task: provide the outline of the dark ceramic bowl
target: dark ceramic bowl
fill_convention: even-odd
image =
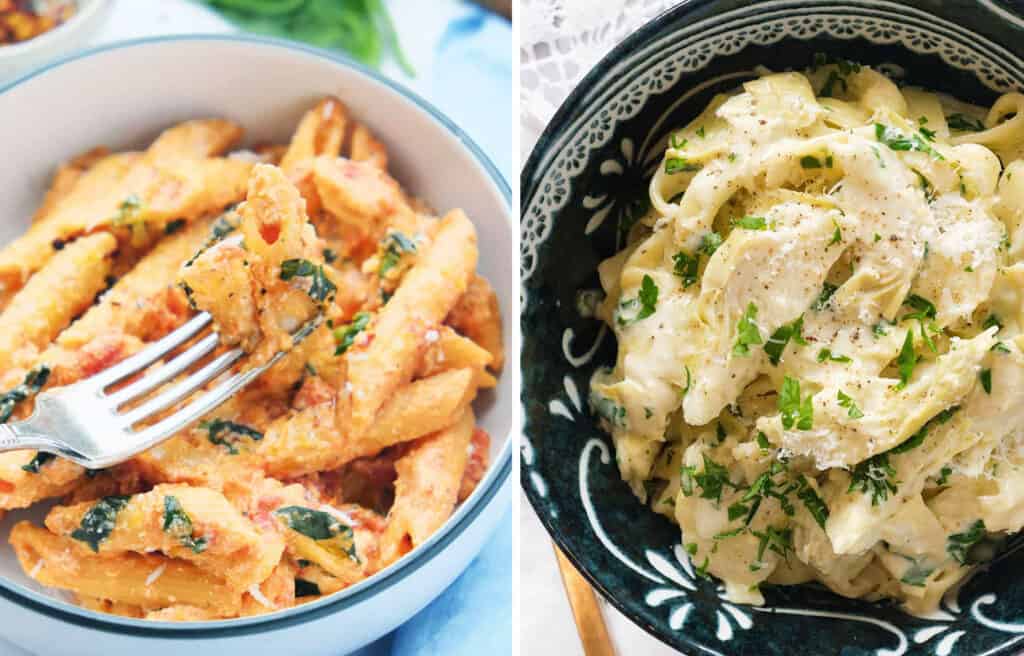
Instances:
[[[635,200],[646,195],[646,181],[663,155],[658,146],[671,128],[685,124],[704,108],[714,93],[735,87],[752,76],[754,66],[803,69],[816,51],[877,66],[898,79],[988,106],[1002,92],[1024,88],[1024,6],[1003,0],[885,2],[878,0],[780,0],[755,3],[732,0],[690,0],[654,20],[627,39],[593,69],[561,107],[536,146],[522,174],[521,233],[524,433],[521,476],[525,492],[555,541],[602,594],[641,627],[687,654],[810,656],[894,656],[928,654],[939,656],[989,656],[1014,654],[1024,648],[1024,540],[1010,540],[1000,555],[926,618],[911,617],[892,604],[849,600],[812,585],[768,588],[764,607],[738,606],[724,601],[718,583],[696,577],[679,543],[679,529],[640,504],[619,477],[610,441],[599,429],[586,408],[588,381],[595,368],[615,362],[615,338],[597,321],[581,318],[575,308],[577,290],[599,287],[595,266],[618,250],[620,226]]]

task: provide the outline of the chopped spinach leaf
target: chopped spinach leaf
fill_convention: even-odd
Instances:
[[[332,541],[338,549],[355,562],[359,562],[354,541],[354,534],[351,527],[344,524],[338,519],[329,513],[300,506],[287,506],[275,510],[274,514],[283,520],[290,529],[315,541]]]
[[[84,514],[79,527],[71,533],[71,538],[84,542],[89,545],[94,552],[98,552],[99,543],[108,538],[115,526],[117,513],[128,504],[130,496],[108,496],[98,502]]]
[[[257,441],[263,438],[262,433],[246,425],[218,418],[201,422],[197,427],[208,431],[208,439],[212,444],[224,446],[230,455],[236,455],[240,452],[237,447],[238,437],[247,437]]]
[[[49,366],[45,365],[40,365],[27,373],[21,384],[4,393],[0,394],[0,423],[5,423],[10,419],[18,403],[26,400],[36,395],[46,383],[51,373]]]
[[[164,497],[163,530],[180,541],[182,545],[190,549],[197,554],[202,553],[209,546],[205,537],[193,538],[193,524],[191,518],[181,505],[177,497],[169,495]]]
[[[311,279],[311,283],[307,293],[314,301],[323,302],[333,295],[336,290],[334,283],[326,276],[323,265],[315,265],[307,259],[288,259],[281,263],[280,279],[287,281],[297,277],[307,277]]]
[[[388,234],[383,243],[384,251],[381,257],[378,272],[379,276],[383,277],[400,262],[403,255],[416,252],[417,248],[415,242],[400,232],[395,231]]]
[[[38,474],[40,471],[40,467],[55,459],[56,455],[39,451],[36,454],[28,464],[22,466],[21,469],[29,473]]]
[[[353,345],[356,338],[367,326],[371,319],[372,315],[367,312],[360,312],[355,315],[350,323],[333,330],[333,335],[337,344],[335,351],[336,356],[344,353]]]

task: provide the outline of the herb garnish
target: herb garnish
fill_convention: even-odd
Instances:
[[[733,225],[737,227],[749,230],[755,230],[762,231],[767,230],[768,226],[765,218],[756,216],[747,215],[739,219],[733,221]]]
[[[904,556],[911,562],[911,564],[900,579],[901,583],[918,587],[924,587],[927,579],[934,571],[934,568],[929,568],[922,565],[915,559]]]
[[[982,386],[984,390],[987,394],[991,394],[992,384],[992,372],[990,368],[985,368],[980,371],[979,376],[980,381]]]
[[[819,159],[810,155],[808,155],[801,158],[800,163],[802,168],[807,169],[813,169],[822,168],[822,164]]]
[[[183,508],[177,497],[170,495],[164,497],[163,531],[180,540],[182,545],[190,549],[197,554],[202,553],[209,546],[205,537],[196,538],[192,536],[193,524],[189,515]]]
[[[355,562],[360,562],[356,552],[353,529],[329,513],[300,506],[287,506],[275,510],[274,514],[283,520],[289,528],[315,541],[332,541],[334,547],[346,555]]]
[[[811,306],[811,310],[820,311],[826,308],[834,293],[837,291],[838,287],[828,282],[825,282],[822,289],[817,298]]]
[[[984,131],[985,127],[981,120],[976,118],[970,117],[960,113],[956,113],[946,117],[947,123],[950,129],[961,131]]]
[[[307,294],[315,301],[324,302],[336,292],[336,287],[325,274],[323,265],[315,265],[307,259],[288,259],[281,263],[280,279],[287,281],[297,277],[308,277],[312,280]]]
[[[333,334],[337,344],[335,355],[340,355],[347,351],[353,344],[356,338],[367,326],[371,319],[372,315],[367,312],[358,312],[349,324],[334,329]]]
[[[978,519],[964,532],[953,534],[948,537],[947,548],[947,553],[955,560],[962,565],[967,563],[969,549],[980,541],[985,535],[986,531],[986,527],[983,519]]]
[[[895,468],[890,464],[888,451],[871,457],[857,464],[851,472],[851,481],[847,493],[858,490],[872,497],[872,506],[877,505],[881,502],[887,500],[889,494],[898,492],[898,481],[895,480],[896,472]]]
[[[709,256],[712,256],[721,245],[723,241],[722,235],[712,231],[702,236],[701,244],[697,251],[703,252]]]
[[[706,454],[702,454],[703,460],[703,469],[699,473],[694,466],[683,465],[680,469],[680,488],[685,496],[691,496],[694,491],[694,482],[701,488],[701,498],[710,499],[717,502],[721,500],[722,492],[725,486],[738,487],[729,480],[728,471],[724,466],[716,462]]]
[[[899,454],[907,452],[921,445],[929,432],[936,426],[947,423],[955,413],[960,410],[960,406],[956,405],[948,408],[940,412],[934,417],[927,422],[916,432],[903,442],[889,450],[889,453]]]
[[[787,345],[790,340],[799,345],[805,346],[809,343],[802,337],[803,321],[803,315],[801,315],[789,324],[785,324],[781,326],[773,332],[764,345],[764,350],[768,354],[770,363],[777,366],[780,361],[783,353]]]
[[[404,254],[415,253],[417,249],[415,242],[400,232],[395,231],[389,233],[383,243],[384,248],[384,252],[381,258],[378,272],[380,277],[383,277],[399,263]]]
[[[805,476],[801,475],[799,479],[799,486],[796,497],[800,500],[819,526],[824,530],[826,522],[829,516],[829,509],[823,500],[809,483]]]
[[[759,538],[757,555],[757,559],[760,563],[764,555],[766,549],[774,552],[785,559],[788,559],[788,552],[792,550],[792,528],[785,528],[781,529],[770,526],[767,526],[764,531],[758,531],[752,530],[751,534]]]
[[[655,312],[658,299],[659,289],[649,274],[644,274],[637,298],[621,301],[617,320],[620,325],[624,326],[649,317]],[[622,317],[622,310],[632,310],[640,307],[635,316],[631,318]]]
[[[44,364],[29,371],[21,384],[0,395],[0,424],[8,421],[12,415],[17,404],[30,398],[39,392],[46,383],[51,373],[50,368]]]
[[[680,251],[673,256],[674,266],[673,272],[683,280],[684,289],[698,282],[699,259],[699,255],[691,256],[684,251]]]
[[[606,397],[595,392],[590,395],[590,404],[595,414],[609,423],[612,427],[625,427],[627,413],[625,408]]]
[[[40,467],[55,459],[57,455],[39,451],[36,454],[28,464],[22,466],[21,469],[29,473],[38,474],[40,471]]]
[[[295,590],[295,597],[298,598],[310,596],[320,596],[321,592],[319,586],[314,582],[299,578],[294,578]]]
[[[828,348],[822,348],[818,353],[816,359],[819,362],[823,362],[827,361],[841,363],[846,363],[853,362],[851,358],[847,356],[839,354],[835,354]]]
[[[897,358],[897,363],[901,382],[896,385],[897,390],[905,388],[909,381],[912,375],[918,359],[914,350],[913,335],[913,331],[909,329],[900,352]]]
[[[920,134],[914,133],[908,137],[897,129],[875,122],[875,135],[877,140],[895,151],[918,151],[923,152],[938,160],[942,160],[945,158],[927,143],[927,138]]]
[[[218,418],[201,422],[197,427],[208,431],[208,439],[212,444],[225,446],[231,456],[239,453],[237,446],[238,439],[232,439],[231,436],[248,437],[257,441],[263,438],[262,433],[248,426],[228,420]]]
[[[737,334],[736,341],[732,350],[733,354],[739,356],[748,356],[750,353],[749,345],[762,344],[762,339],[758,328],[756,322],[758,311],[757,307],[753,302],[749,302],[745,311],[739,320],[736,327]]]
[[[665,159],[665,174],[673,174],[681,172],[693,172],[698,171],[702,168],[701,164],[691,162],[685,158],[673,157]]]
[[[853,399],[841,390],[839,390],[837,397],[839,406],[848,410],[848,417],[855,419],[859,419],[864,417],[864,413],[859,408]]]
[[[108,538],[115,526],[117,513],[128,504],[130,496],[108,496],[98,502],[84,514],[79,527],[71,533],[71,538],[87,543],[94,552],[98,552],[99,543]]]
[[[778,408],[781,414],[781,421],[783,428],[789,430],[795,426],[800,430],[810,430],[813,426],[813,398],[811,394],[801,400],[800,381],[785,375],[778,399]]]

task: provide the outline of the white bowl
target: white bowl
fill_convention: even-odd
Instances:
[[[74,15],[66,22],[36,37],[17,44],[7,45],[0,45],[0,83],[34,67],[85,45],[102,24],[113,6],[112,0],[77,0],[78,7]]]
[[[495,286],[502,306],[507,353],[518,353],[518,273],[510,189],[494,167],[465,134],[420,98],[352,62],[315,49],[253,37],[199,36],[150,39],[101,47],[43,69],[0,89],[0,125],[4,126],[6,157],[0,159],[0,186],[5,194],[0,243],[25,230],[56,163],[100,143],[119,148],[141,146],[174,121],[201,116],[225,116],[246,127],[248,143],[286,140],[303,111],[325,94],[335,94],[388,145],[392,174],[411,191],[439,209],[462,207],[476,224],[481,251],[480,270]],[[124,619],[90,612],[63,601],[59,594],[41,588],[23,574],[6,542],[10,526],[20,518],[41,516],[39,510],[10,513],[0,525],[0,635],[17,645],[44,656],[178,656],[182,654],[244,654],[299,653],[310,656],[338,656],[384,635],[424,607],[463,571],[491,533],[511,499],[512,437],[518,414],[519,367],[512,357],[495,391],[477,401],[478,422],[492,434],[491,468],[475,492],[427,543],[382,572],[329,598],[266,616],[215,622],[181,624]]]

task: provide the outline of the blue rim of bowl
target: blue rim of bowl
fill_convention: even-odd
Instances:
[[[197,639],[222,638],[263,633],[314,621],[353,606],[396,585],[426,565],[452,541],[464,532],[491,503],[512,473],[512,437],[516,429],[514,425],[508,432],[504,445],[489,470],[483,489],[479,489],[456,511],[457,515],[422,545],[393,565],[353,586],[321,600],[265,616],[206,622],[182,623],[159,622],[103,615],[44,597],[0,577],[0,597],[52,618],[103,632],[152,638]],[[216,42],[249,43],[275,47],[321,58],[350,69],[402,96],[457,138],[483,168],[505,200],[509,210],[506,219],[512,228],[511,210],[513,201],[511,187],[491,160],[467,134],[433,105],[412,91],[344,55],[282,39],[240,34],[217,34],[213,35],[168,35],[128,40],[89,48],[60,58],[0,86],[0,97],[21,84],[68,63],[105,52],[164,42]]]
[[[668,8],[650,19],[620,42],[594,65],[580,80],[558,108],[538,138],[522,170],[520,178],[520,216],[524,217],[530,200],[539,187],[539,181],[535,180],[540,165],[555,138],[594,86],[600,83],[607,69],[625,54],[631,51],[637,43],[646,42],[648,36],[661,30],[664,22],[678,15],[684,15],[716,0],[682,0],[679,4]],[[679,646],[657,627],[640,620],[626,602],[622,600],[594,573],[586,566],[583,559],[577,555],[569,538],[562,531],[555,520],[540,510],[542,500],[535,492],[527,479],[520,475],[520,486],[548,534],[577,570],[612,606],[653,637],[676,650]],[[688,640],[684,634],[678,634],[688,646],[703,647],[697,643]],[[1000,14],[1007,11],[1001,7],[993,9],[986,3],[985,7],[994,13]]]

